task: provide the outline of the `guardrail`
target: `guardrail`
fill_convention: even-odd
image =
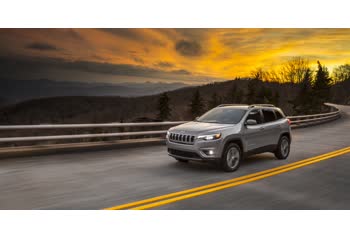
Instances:
[[[157,130],[155,131],[146,131],[124,132],[101,133],[81,134],[60,135],[48,136],[37,136],[15,137],[0,137],[0,143],[27,142],[58,140],[78,139],[104,137],[134,137],[136,136],[142,138],[149,136],[163,136],[168,130]],[[29,125],[6,125],[0,126],[0,130],[5,130],[48,129],[72,129],[95,128],[114,128],[137,127],[171,126],[175,126],[187,122],[185,121],[178,121],[174,122],[162,122],[140,123],[111,123],[89,124],[51,124]],[[340,112],[337,108],[335,111],[327,113],[319,114],[296,116],[288,116],[287,118],[291,120],[291,125],[293,128],[313,125],[334,120],[340,117]]]

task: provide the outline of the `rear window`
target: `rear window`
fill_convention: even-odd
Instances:
[[[262,110],[264,118],[264,122],[271,122],[276,120],[276,117],[274,111],[265,109]]]
[[[280,111],[276,110],[275,109],[275,113],[277,120],[280,119],[284,118],[284,117],[281,113]]]

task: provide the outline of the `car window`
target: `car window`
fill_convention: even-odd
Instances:
[[[252,110],[248,115],[247,119],[245,120],[247,120],[251,119],[256,120],[257,124],[259,124],[263,123],[263,120],[261,115],[260,110]]]
[[[223,107],[219,107],[211,110],[206,113],[197,119],[197,121],[202,122],[212,123],[231,124],[237,124],[242,118],[246,112],[246,109],[228,108]]]
[[[264,122],[271,122],[276,120],[276,117],[273,110],[263,109],[262,111],[264,118]]]
[[[273,110],[275,111],[276,119],[278,120],[284,118],[284,117],[281,113],[281,112],[277,110]]]

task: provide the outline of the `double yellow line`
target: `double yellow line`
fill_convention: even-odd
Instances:
[[[350,147],[345,148],[317,156],[302,160],[293,163],[251,174],[240,177],[211,184],[182,191],[172,193],[139,201],[129,203],[108,208],[105,210],[121,210],[125,209],[140,210],[149,209],[161,206],[167,204],[191,198],[233,187],[262,179],[286,172],[309,165],[325,160],[333,158],[350,152]]]

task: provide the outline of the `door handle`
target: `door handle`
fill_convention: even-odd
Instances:
[[[260,127],[259,130],[264,130],[266,128],[264,127]]]

